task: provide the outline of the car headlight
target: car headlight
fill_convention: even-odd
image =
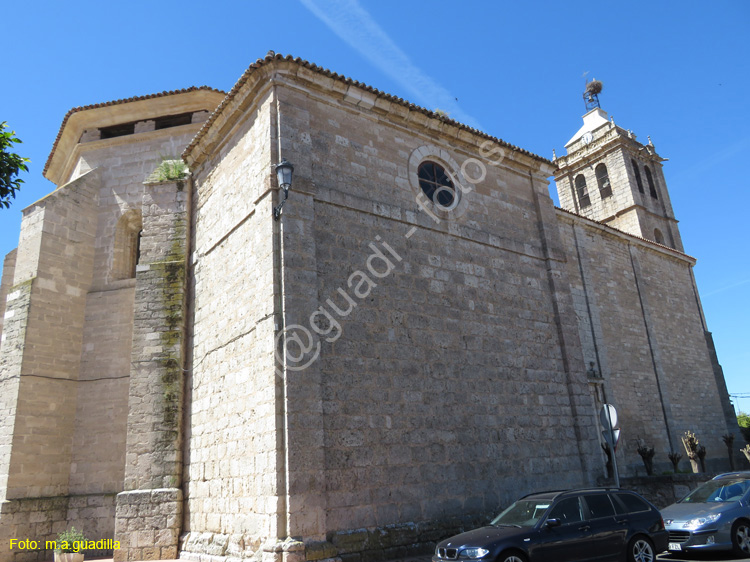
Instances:
[[[683,526],[683,528],[688,529],[696,529],[703,526],[714,522],[718,520],[721,514],[712,514],[706,516],[692,519],[686,522]]]
[[[460,558],[477,559],[481,558],[487,555],[489,552],[488,550],[480,547],[474,547],[462,550],[459,555]]]

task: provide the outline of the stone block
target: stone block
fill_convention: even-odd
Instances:
[[[342,555],[363,550],[368,546],[370,538],[370,534],[367,529],[356,529],[356,530],[337,532],[330,535],[328,541],[337,549],[339,554]]]
[[[148,546],[140,549],[141,554],[140,555],[143,560],[165,560],[162,556],[161,548],[157,546]]]
[[[327,541],[318,541],[316,542],[309,542],[305,544],[304,556],[306,560],[322,560],[335,557],[338,553],[338,549],[334,545]]]

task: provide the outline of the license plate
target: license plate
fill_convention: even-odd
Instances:
[[[681,545],[680,543],[669,543],[668,548],[671,551],[680,551],[682,550]]]

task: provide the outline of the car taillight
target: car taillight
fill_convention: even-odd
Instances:
[[[659,530],[664,530],[665,528],[665,526],[663,518],[660,517],[660,523]]]

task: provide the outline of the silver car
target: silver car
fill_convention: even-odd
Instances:
[[[750,471],[722,474],[705,483],[676,503],[669,506],[661,511],[666,528],[669,532],[669,551],[727,550],[732,549],[737,555],[750,556]]]

